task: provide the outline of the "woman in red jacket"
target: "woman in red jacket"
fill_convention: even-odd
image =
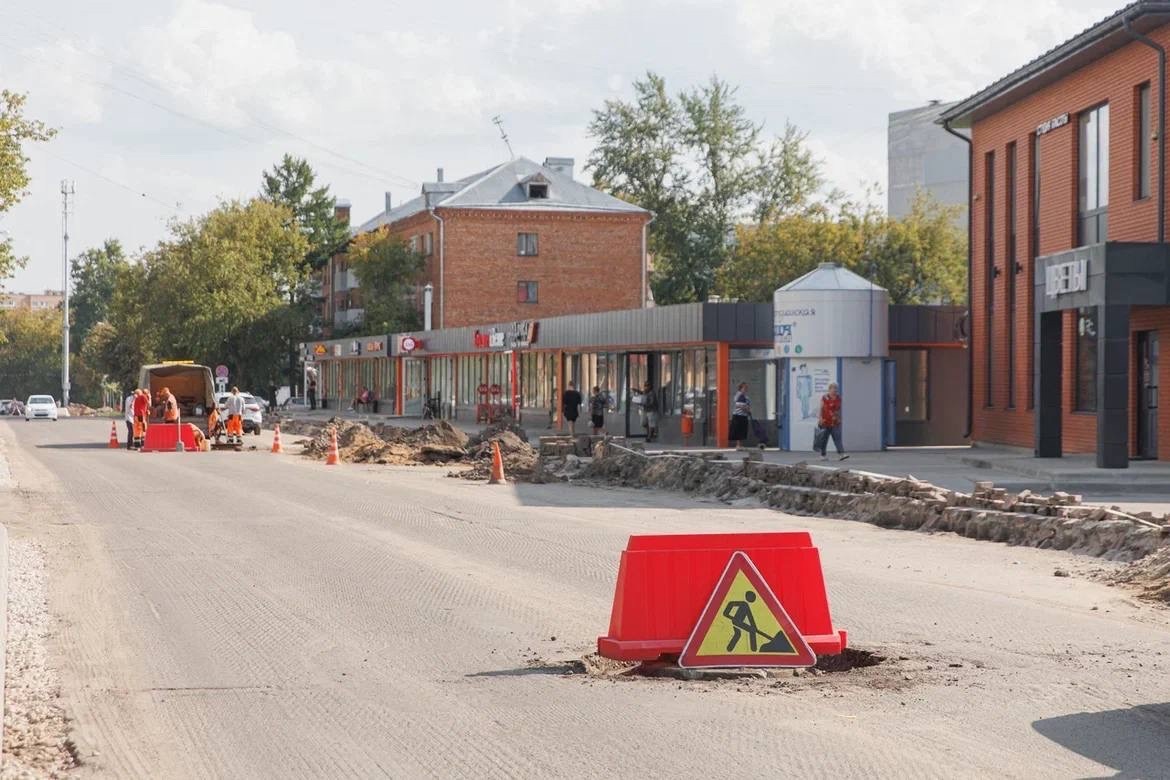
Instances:
[[[844,451],[842,440],[842,404],[837,383],[830,383],[826,394],[822,396],[815,441],[814,442],[815,449],[819,452],[822,460],[827,459],[827,449],[828,439],[831,435],[839,460],[843,461],[849,457]]]

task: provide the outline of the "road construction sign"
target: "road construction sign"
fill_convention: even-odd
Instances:
[[[744,552],[736,551],[731,556],[679,658],[679,666],[684,668],[713,667],[807,667],[816,664],[815,655],[756,567]]]

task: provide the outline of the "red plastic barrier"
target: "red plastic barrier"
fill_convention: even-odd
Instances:
[[[846,645],[846,631],[833,628],[819,555],[808,532],[779,532],[771,533],[631,536],[621,557],[608,635],[598,638],[598,652],[605,657],[626,661],[651,660],[681,652],[734,551],[743,551],[751,558],[810,646],[819,656],[842,653]]]
[[[195,436],[195,426],[191,424],[151,423],[147,429],[142,451],[147,452],[174,451],[176,442],[181,435],[182,440],[186,451],[197,451]]]

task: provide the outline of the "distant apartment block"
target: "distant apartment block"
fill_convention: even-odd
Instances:
[[[965,229],[968,194],[968,144],[945,131],[937,122],[939,115],[956,104],[933,101],[929,105],[890,114],[888,130],[888,212],[893,217],[899,218],[908,215],[918,190],[925,191],[941,204],[959,206],[963,209],[955,222]]]
[[[0,293],[0,310],[31,310],[36,311],[57,309],[62,305],[64,298],[62,291],[52,290],[45,290],[42,294],[30,293]]]

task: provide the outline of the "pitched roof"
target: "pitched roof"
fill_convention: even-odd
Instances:
[[[976,93],[952,106],[941,114],[939,122],[967,128],[975,120],[987,115],[1115,50],[1135,41],[1125,28],[1127,20],[1136,32],[1147,32],[1170,21],[1170,3],[1163,0],[1137,0],[1098,22]]]
[[[853,272],[833,262],[822,262],[814,269],[780,288],[781,291],[815,291],[838,290],[883,290],[885,289]]]
[[[427,209],[427,195],[431,200],[431,206],[445,208],[497,209],[533,211],[647,213],[645,209],[607,194],[575,180],[570,176],[521,157],[456,181],[423,184],[423,194],[369,220],[352,232],[358,234],[404,219]],[[538,176],[548,183],[548,197],[530,199],[524,185]]]

